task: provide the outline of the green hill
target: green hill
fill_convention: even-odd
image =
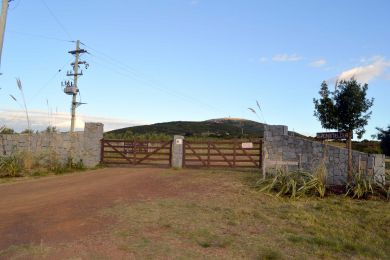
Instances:
[[[264,124],[249,120],[232,118],[222,118],[197,122],[189,121],[177,121],[129,127],[110,131],[105,133],[104,137],[108,139],[144,139],[167,140],[171,139],[173,135],[183,135],[192,138],[219,138],[223,139],[246,138],[259,138],[263,137]],[[363,152],[372,153],[381,153],[379,142],[363,140],[362,142],[357,141],[353,142],[353,149]],[[293,135],[310,140],[315,140],[315,138],[302,135],[298,133],[289,131],[289,135]],[[340,147],[345,147],[345,144],[341,142],[328,142],[329,145],[334,145]]]
[[[122,138],[127,135],[152,135],[150,134],[171,136],[176,135],[183,135],[187,137],[202,137],[225,138],[235,138],[239,137],[256,138],[262,137],[264,125],[260,123],[243,119],[236,119],[224,118],[222,119],[215,119],[197,122],[185,121],[179,121],[160,123],[149,125],[136,126],[113,130],[105,133],[105,138]]]

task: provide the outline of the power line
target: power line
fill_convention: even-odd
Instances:
[[[39,90],[34,93],[36,94],[32,97],[31,101],[34,101],[41,92],[56,78],[65,67],[66,66],[72,61],[70,60],[66,63],[54,74],[53,75]]]
[[[70,33],[69,33],[65,27],[56,16],[52,10],[50,8],[45,1],[46,0],[41,0],[41,1],[49,12],[54,19],[61,28],[65,33],[68,36],[69,40],[72,40],[73,38]]]
[[[216,111],[221,112],[225,114],[225,112],[217,108],[216,107],[194,98],[186,95],[180,92],[175,91],[160,87],[155,84],[149,80],[141,78],[138,76],[128,73],[128,71],[122,68],[117,69],[116,67],[114,68],[110,67],[115,65],[110,64],[103,64],[93,59],[94,61],[95,62],[99,64],[104,66],[114,72],[122,76],[127,77],[140,82],[144,84],[145,86],[159,91],[171,96],[174,96],[183,100],[184,99],[193,104],[199,105],[200,104],[204,106],[202,107],[209,107],[207,108],[203,108],[208,111],[212,109]],[[97,56],[90,53],[89,53],[91,56],[103,62],[102,59]]]
[[[36,34],[25,32],[16,31],[12,30],[8,30],[8,32],[9,32],[22,35],[27,36],[33,37],[46,39],[58,41],[65,42],[72,42],[72,43],[75,41],[67,40],[50,36],[43,35],[39,34]]]
[[[87,45],[81,42],[81,44],[88,48],[92,50],[96,53],[99,53],[107,59],[110,60],[120,66],[125,70],[129,70],[132,73],[138,76],[140,76],[136,69],[128,65],[123,63],[124,62],[119,61],[104,53],[98,50],[91,47],[92,46],[87,46]]]
[[[136,69],[131,67],[120,61],[119,61],[100,51],[99,51],[92,47],[83,43],[80,43],[90,49],[95,51],[96,53],[100,53],[104,58],[98,56],[98,55],[88,52],[90,55],[102,61],[105,60],[109,60],[112,65],[118,67],[124,72],[120,72],[114,68],[113,71],[122,75],[122,76],[126,76],[141,82],[145,83],[149,87],[166,93],[167,94],[186,99],[193,103],[201,104],[219,112],[226,113],[218,108],[205,102],[193,97],[187,95],[181,92],[177,91],[169,90],[168,88],[164,88],[157,86],[161,84],[153,79],[149,79],[144,75],[140,74]],[[132,74],[132,76],[129,75]]]

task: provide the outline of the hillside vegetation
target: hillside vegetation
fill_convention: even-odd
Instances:
[[[160,123],[149,125],[136,126],[113,130],[105,133],[105,138],[131,139],[133,137],[146,136],[150,137],[157,136],[161,137],[165,136],[170,137],[174,135],[182,135],[188,137],[204,137],[228,139],[241,138],[259,138],[263,137],[264,128],[264,124],[249,120],[230,118],[223,118],[221,119],[214,119],[196,122],[194,121],[177,121]],[[289,134],[293,134],[304,137],[303,136],[293,132],[289,132]]]
[[[264,124],[249,120],[230,118],[222,118],[196,122],[192,121],[178,121],[159,123],[148,125],[135,126],[108,131],[103,135],[107,139],[125,139],[130,140],[134,139],[157,140],[171,140],[173,135],[182,135],[189,139],[201,139],[205,138],[220,139],[251,138],[263,138]],[[380,145],[378,141],[373,141],[363,140],[362,142],[354,141],[352,144],[353,150],[369,153],[381,153]],[[305,136],[295,132],[289,131],[289,135],[293,135],[310,140],[316,140],[313,137]],[[332,145],[345,148],[345,143],[341,142],[328,142],[329,145]]]
[[[177,121],[160,123],[149,125],[144,125],[124,128],[111,131],[105,133],[105,137],[112,137],[121,138],[131,135],[149,135],[153,134],[157,135],[161,135],[161,134],[170,136],[177,135],[183,135],[187,137],[203,137],[226,138],[248,137],[249,138],[258,138],[263,136],[264,125],[263,124],[248,120],[236,119],[214,119],[210,120],[197,122],[187,121]]]

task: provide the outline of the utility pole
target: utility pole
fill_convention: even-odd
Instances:
[[[4,36],[5,32],[7,16],[8,8],[8,3],[13,0],[2,0],[2,7],[0,21],[0,69],[1,67],[1,61],[3,45]]]
[[[73,76],[73,82],[69,81],[63,82],[62,84],[65,88],[64,87],[64,92],[69,95],[72,95],[71,112],[71,127],[70,131],[73,132],[75,128],[76,110],[77,107],[83,103],[76,102],[76,98],[79,91],[78,86],[78,76],[82,76],[83,75],[83,71],[79,72],[79,66],[80,64],[84,64],[87,69],[89,65],[87,62],[79,60],[81,54],[88,52],[84,49],[80,49],[80,42],[78,39],[76,42],[76,49],[67,53],[69,53],[75,56],[75,61],[70,65],[73,66],[73,72],[69,71],[67,72],[67,76]]]

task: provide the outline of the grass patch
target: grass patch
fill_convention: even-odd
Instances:
[[[182,183],[172,185],[195,185],[205,188],[200,192],[190,193],[181,197],[153,200],[134,204],[118,203],[115,207],[105,210],[104,214],[117,218],[120,222],[115,228],[115,235],[118,239],[118,247],[139,257],[146,258],[165,258],[169,257],[190,258],[245,258],[272,259],[295,258],[369,258],[390,259],[390,203],[383,201],[358,201],[342,196],[331,196],[321,199],[313,197],[291,200],[284,198],[277,198],[252,189],[248,184],[259,177],[250,172],[206,171],[191,174],[181,179]],[[171,175],[187,174],[179,171],[172,171]]]
[[[0,157],[0,183],[6,183],[18,181],[27,179],[36,178],[47,177],[45,176],[61,175],[78,172],[97,169],[102,167],[98,166],[93,168],[86,168],[82,161],[74,162],[70,159],[65,163],[61,164],[57,161],[53,161],[49,164],[45,165],[40,165],[35,159],[34,167],[28,170],[23,166],[22,157],[21,155],[14,156]]]
[[[0,251],[0,258],[5,259],[30,259],[32,258],[37,259],[42,258],[46,256],[50,253],[51,248],[43,245],[26,244],[26,245],[11,246],[8,248]]]

